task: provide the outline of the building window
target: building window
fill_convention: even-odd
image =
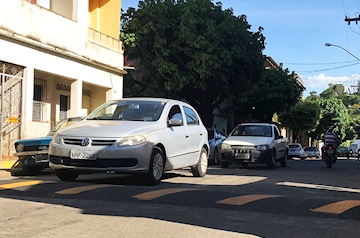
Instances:
[[[46,94],[47,90],[46,85],[46,81],[41,79],[35,79],[34,82],[34,86],[33,105],[33,121],[38,121],[43,122],[47,121],[47,111]]]

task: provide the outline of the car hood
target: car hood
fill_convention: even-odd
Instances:
[[[53,137],[51,136],[45,136],[47,137],[33,138],[20,140],[15,142],[16,146],[18,144],[22,144],[26,146],[39,145],[49,145]]]
[[[243,145],[254,146],[259,145],[268,144],[271,142],[272,138],[271,137],[267,137],[249,136],[230,136],[226,139],[225,139],[223,143],[226,143],[232,145]]]
[[[131,121],[124,121],[88,120],[78,123],[77,123],[68,128],[66,128],[59,133],[61,136],[84,137],[106,137],[110,138],[127,136],[136,135],[144,133],[148,133],[160,129],[160,123],[156,122],[145,122],[141,121],[137,122]]]

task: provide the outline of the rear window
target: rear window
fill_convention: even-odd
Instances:
[[[316,147],[308,147],[303,150],[307,151],[316,151],[317,150]]]

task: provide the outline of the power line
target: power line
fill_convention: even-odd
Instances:
[[[326,71],[338,69],[347,67],[356,65],[360,64],[360,62],[357,61],[357,63],[347,65],[336,67],[324,69],[309,71],[295,71],[298,73],[309,74],[313,73]]]
[[[357,61],[343,61],[345,62],[340,62],[324,63],[291,63],[293,62],[289,63],[284,63],[282,64],[297,65],[326,65],[337,64],[341,64],[350,63],[359,62]]]

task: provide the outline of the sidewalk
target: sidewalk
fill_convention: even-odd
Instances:
[[[0,169],[0,179],[5,178],[11,178],[12,177],[10,172],[6,170],[2,169]]]

